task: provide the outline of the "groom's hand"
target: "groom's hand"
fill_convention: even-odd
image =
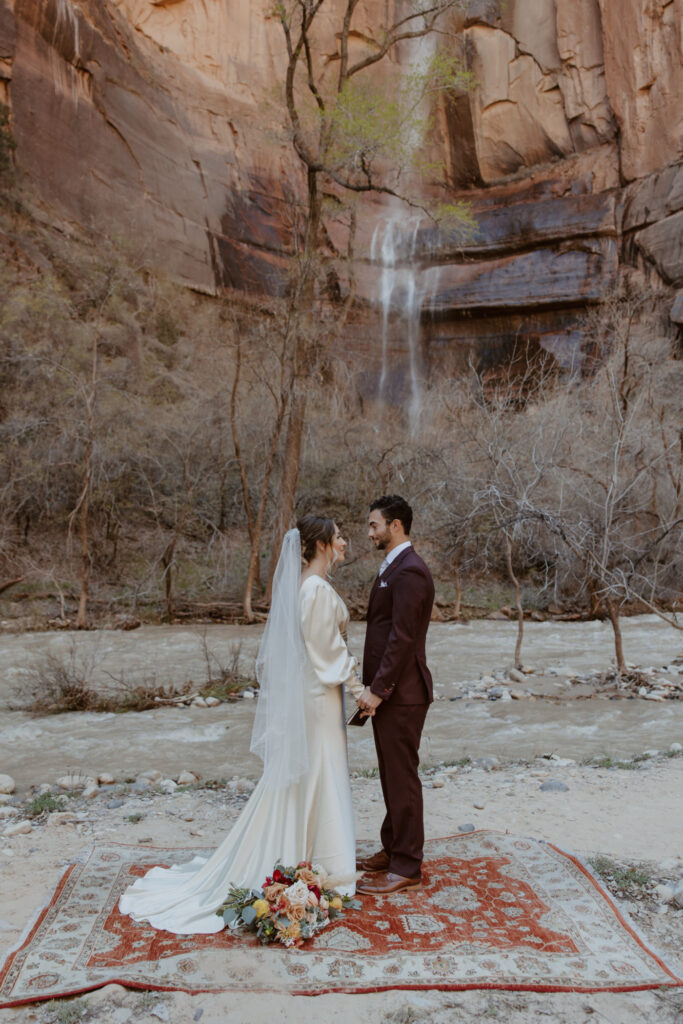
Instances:
[[[378,696],[371,691],[370,687],[366,686],[358,699],[358,706],[370,717],[374,716],[376,708],[382,703],[382,698]]]

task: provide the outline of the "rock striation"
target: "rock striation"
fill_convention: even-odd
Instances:
[[[447,167],[450,195],[471,202],[478,228],[467,244],[450,242],[421,226],[412,258],[432,274],[422,336],[428,360],[453,366],[474,348],[487,359],[521,338],[532,338],[567,362],[577,350],[577,313],[611,292],[623,267],[633,266],[671,293],[675,317],[683,318],[673,292],[683,287],[683,62],[681,52],[682,0],[471,0],[467,13],[452,17],[450,42],[475,75],[476,87],[466,95],[440,97],[431,146]],[[283,69],[283,41],[268,0],[212,0],[0,0],[0,99],[9,103],[19,162],[44,198],[67,217],[145,247],[180,281],[211,294],[227,287],[280,295],[286,288],[291,205],[304,186],[301,168],[284,135],[273,88]],[[354,344],[369,351],[377,332],[369,323],[380,271],[372,250],[373,225],[387,212],[378,202],[368,202],[355,254],[363,265],[357,300],[368,312],[356,318]],[[368,35],[381,20],[385,4],[368,0],[359,7],[362,28]],[[333,58],[336,45],[331,19],[322,51]],[[334,239],[340,227],[330,222],[328,233]]]

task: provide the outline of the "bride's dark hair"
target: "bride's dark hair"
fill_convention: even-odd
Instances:
[[[300,534],[302,555],[305,562],[310,563],[317,553],[317,541],[321,541],[326,547],[333,540],[335,533],[335,524],[333,519],[314,515],[306,515],[299,519],[296,524]]]

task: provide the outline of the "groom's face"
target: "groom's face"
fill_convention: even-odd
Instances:
[[[384,518],[379,510],[373,510],[370,514],[368,522],[368,536],[372,541],[377,550],[385,550],[391,541],[391,535],[390,524]]]

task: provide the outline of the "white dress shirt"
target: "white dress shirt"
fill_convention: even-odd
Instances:
[[[381,576],[387,568],[395,559],[398,555],[413,544],[409,540],[398,545],[386,554],[381,564],[378,575]]]

